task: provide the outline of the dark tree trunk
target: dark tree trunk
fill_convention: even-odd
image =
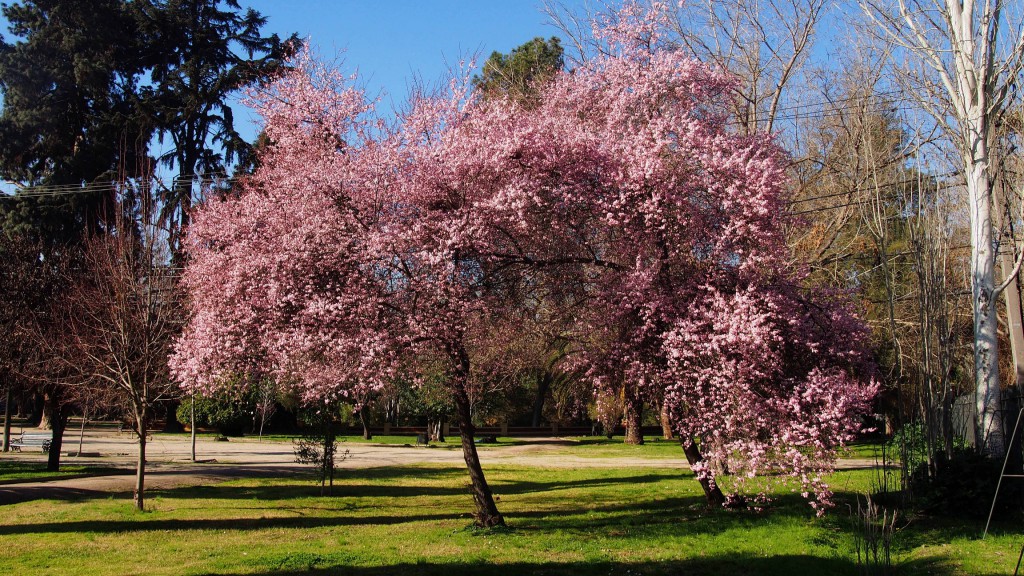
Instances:
[[[47,466],[47,471],[58,471],[60,466],[60,461],[63,437],[67,421],[68,415],[61,396],[59,392],[49,392],[47,396],[48,411],[50,415],[50,422],[52,433],[52,438],[48,453]]]
[[[163,432],[174,433],[179,433],[184,431],[184,426],[177,419],[177,411],[181,403],[179,399],[170,399],[165,402],[164,406],[166,417]]]
[[[491,527],[505,524],[503,517],[497,509],[491,490],[485,478],[480,462],[474,440],[474,427],[472,423],[469,403],[464,392],[457,394],[456,402],[459,422],[461,442],[465,459],[469,472],[472,484],[472,490],[477,509],[475,523],[482,527]]]
[[[40,427],[43,420],[43,410],[45,403],[45,399],[42,393],[36,392],[31,395],[31,401],[28,405],[30,410],[28,420],[27,427]]]
[[[551,372],[546,370],[537,376],[537,391],[533,409],[532,426],[535,428],[540,427],[543,415],[543,410],[547,395],[553,380]]]
[[[5,409],[3,429],[3,452],[10,452],[11,416],[12,386],[8,384],[5,395]]]
[[[497,508],[492,494],[483,472],[475,444],[474,436],[475,430],[472,420],[471,406],[466,388],[466,379],[469,373],[470,361],[467,352],[461,348],[453,355],[457,368],[453,380],[453,392],[459,424],[460,436],[465,460],[470,476],[473,496],[477,508],[475,522],[478,526],[485,527],[502,526],[506,523]]]
[[[368,419],[366,413],[366,409],[365,405],[360,407],[358,412],[361,425],[363,430],[362,435],[363,439],[368,440],[372,440],[372,435],[368,423]]]
[[[708,507],[721,507],[725,502],[725,496],[717,485],[713,485],[709,479],[705,478],[697,478],[705,494]],[[692,441],[687,441],[680,437],[681,445],[688,462],[691,467],[704,461],[703,457],[696,443]]]
[[[643,403],[628,386],[625,395],[624,408],[626,424],[625,443],[632,445],[642,445],[644,442],[641,430]]]
[[[136,412],[138,439],[138,452],[136,476],[136,481],[134,491],[134,504],[139,511],[144,510],[145,498],[144,492],[145,480],[146,453],[148,429],[147,414]]]

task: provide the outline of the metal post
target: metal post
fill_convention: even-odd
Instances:
[[[998,494],[1000,490],[1003,479],[1006,475],[1006,469],[1010,454],[1017,437],[1021,420],[1024,415],[1024,408],[1022,408],[1018,414],[1012,435],[1008,444],[1006,454],[997,485],[988,517],[983,534],[983,539],[986,537],[994,511]]]
[[[191,432],[191,458],[194,463],[196,460],[196,434],[195,411],[195,405],[194,392],[192,392],[190,396],[191,402],[190,413],[191,424],[190,422]]]

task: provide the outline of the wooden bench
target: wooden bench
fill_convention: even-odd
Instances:
[[[10,448],[20,452],[23,447],[39,447],[45,454],[49,451],[52,440],[52,432],[47,432],[43,433],[22,433],[20,437],[11,441]]]

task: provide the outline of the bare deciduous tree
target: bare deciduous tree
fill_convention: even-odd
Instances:
[[[66,331],[65,343],[75,364],[64,366],[71,374],[70,383],[87,388],[98,388],[117,395],[127,407],[138,437],[138,452],[135,494],[135,504],[140,510],[144,508],[144,490],[147,435],[152,421],[154,405],[172,395],[177,388],[170,382],[167,366],[172,341],[180,325],[176,306],[173,278],[164,263],[168,260],[158,249],[158,236],[144,205],[136,222],[122,220],[105,236],[86,240],[82,266],[71,279],[72,283],[63,307],[63,324]]]
[[[860,0],[860,5],[882,35],[899,46],[898,59],[905,63],[894,66],[897,79],[944,132],[952,146],[957,166],[965,181],[971,234],[971,279],[974,338],[977,448],[985,454],[996,455],[1004,451],[1004,436],[999,416],[1000,406],[996,299],[1019,268],[1019,263],[1004,282],[997,282],[995,270],[996,254],[993,222],[992,183],[994,179],[992,149],[994,131],[1011,104],[1024,62],[1024,37],[1019,22],[1011,23],[1007,3],[1000,0],[971,1],[879,0]]]

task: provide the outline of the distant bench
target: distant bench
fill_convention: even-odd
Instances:
[[[52,432],[44,433],[22,433],[20,437],[11,441],[10,448],[20,452],[23,447],[39,447],[45,454],[49,451],[52,441]]]

